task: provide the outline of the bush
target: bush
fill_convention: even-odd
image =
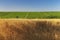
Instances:
[[[16,18],[19,18],[19,16],[16,16]]]

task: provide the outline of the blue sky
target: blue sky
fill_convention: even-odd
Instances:
[[[60,11],[60,0],[0,0],[0,11]]]

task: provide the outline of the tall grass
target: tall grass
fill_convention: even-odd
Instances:
[[[60,26],[56,25],[53,25],[53,23],[48,21],[27,21],[23,22],[22,20],[22,22],[18,21],[17,23],[17,21],[12,24],[10,24],[10,23],[6,21],[7,22],[4,22],[3,26],[4,24],[3,28],[0,23],[0,27],[2,28],[2,32],[0,32],[0,40],[60,40],[60,37],[59,39],[58,35],[60,35],[60,34],[57,33],[60,33]],[[55,36],[55,35],[57,35],[57,39]],[[11,20],[11,22],[12,22],[12,21]],[[2,35],[2,33],[3,33],[3,34]]]

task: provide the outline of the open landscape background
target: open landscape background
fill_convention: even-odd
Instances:
[[[0,18],[22,18],[35,19],[40,19],[43,18],[41,19],[45,18],[49,18],[47,19],[54,18],[60,18],[60,12],[0,12]]]
[[[0,0],[0,40],[60,40],[60,0]]]

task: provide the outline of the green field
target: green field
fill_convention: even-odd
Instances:
[[[32,19],[39,18],[60,18],[60,12],[0,12],[0,18],[30,18],[28,19],[32,18],[30,19],[34,18]]]

